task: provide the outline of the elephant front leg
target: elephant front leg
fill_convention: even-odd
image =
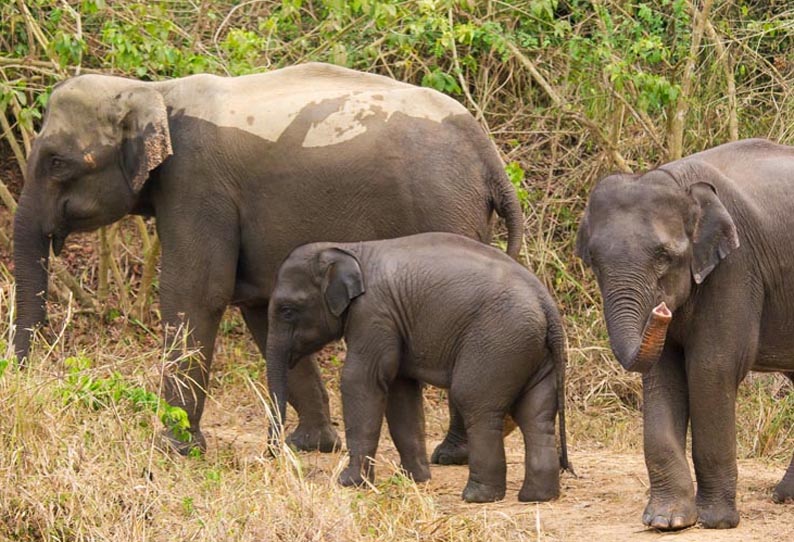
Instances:
[[[386,376],[382,370],[367,365],[380,356],[360,355],[349,349],[342,372],[341,385],[346,441],[349,454],[349,464],[339,477],[340,484],[344,486],[357,486],[374,480],[374,470],[373,461],[377,448],[387,401],[387,391],[395,375]]]
[[[163,392],[165,400],[172,406],[184,408],[190,425],[188,440],[169,427],[164,434],[164,440],[181,454],[186,454],[195,449],[203,451],[207,448],[200,424],[203,413],[218,326],[233,293],[237,261],[236,233],[217,227],[205,216],[196,216],[197,224],[186,224],[177,217],[168,215],[158,218],[158,232],[162,241],[162,269],[160,281],[161,308],[165,330],[165,345],[170,361],[164,376]],[[206,239],[224,239],[224,242],[205,242]],[[235,226],[224,223],[226,229]]]
[[[644,454],[650,482],[650,498],[642,517],[643,524],[653,528],[665,530],[681,529],[694,525],[698,519],[693,485],[686,456],[686,433],[689,419],[687,381],[684,362],[682,353],[667,344],[659,361],[643,378],[643,392]]]
[[[736,374],[737,369],[734,363],[727,364],[707,354],[703,356],[693,356],[688,364],[689,395],[692,424],[692,452],[697,481],[697,505],[699,520],[704,527],[721,529],[736,527],[740,521],[736,505],[736,493],[737,479],[735,409],[736,395],[739,380]]]
[[[403,470],[416,482],[426,482],[431,476],[427,456],[425,438],[425,424],[421,384],[415,380],[399,378],[392,383],[388,393],[386,416],[390,433],[399,453]]]
[[[331,424],[329,398],[318,368],[313,356],[305,356],[289,371],[288,380],[288,400],[298,413],[299,419],[299,424],[295,431],[287,437],[287,443],[302,451],[310,451],[331,452],[341,448],[341,441],[336,431]]]
[[[170,406],[179,407],[186,411],[189,424],[188,435],[174,427],[166,427],[163,436],[166,443],[180,454],[186,455],[196,448],[201,452],[206,451],[206,441],[200,427],[209,380],[209,372],[212,360],[215,337],[222,311],[213,312],[193,309],[183,317],[174,317],[165,327],[166,346],[171,359],[164,375],[163,392],[165,400]]]

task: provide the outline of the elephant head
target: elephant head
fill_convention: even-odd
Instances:
[[[681,177],[683,181],[664,169],[657,169],[643,175],[612,175],[602,180],[593,190],[580,226],[576,243],[576,254],[593,269],[603,297],[605,315],[612,351],[626,370],[645,372],[658,360],[664,345],[667,329],[674,311],[688,299],[695,284],[701,284],[722,260],[740,246],[736,227],[713,182],[721,174],[704,164],[688,169]]]
[[[296,248],[283,263],[278,273],[275,287],[271,295],[268,315],[269,327],[266,356],[268,384],[272,402],[276,406],[282,425],[285,419],[287,392],[287,370],[302,357],[317,351],[326,344],[342,337],[348,308],[353,300],[365,292],[361,266],[356,256],[347,250],[324,243],[316,243]]]
[[[16,330],[15,351],[20,361],[28,355],[32,328],[44,321],[46,314],[44,303],[47,289],[47,273],[50,245],[57,256],[68,234],[75,231],[89,231],[120,219],[133,209],[150,172],[172,154],[166,106],[160,93],[142,83],[114,77],[87,75],[70,79],[56,86],[50,99],[43,126],[32,147],[28,162],[26,179],[14,222],[14,253],[16,288]]]

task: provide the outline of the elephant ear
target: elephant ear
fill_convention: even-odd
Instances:
[[[712,184],[705,182],[699,182],[690,186],[689,192],[699,208],[699,214],[693,236],[693,253],[691,269],[695,282],[700,285],[712,270],[732,251],[739,248],[739,240],[736,227],[730,215],[719,198],[716,189]]]
[[[588,247],[589,239],[589,209],[586,209],[584,214],[581,220],[577,234],[575,248],[575,255],[581,259],[582,259],[586,266],[591,266],[591,260]]]
[[[134,193],[140,192],[151,171],[157,167],[169,156],[173,154],[169,129],[167,111],[162,95],[153,89],[144,87],[137,87],[125,91],[117,96],[120,107],[120,121],[122,132],[121,155],[122,169]]]
[[[352,253],[336,248],[330,248],[321,252],[319,256],[321,267],[324,271],[322,286],[322,291],[326,304],[333,315],[337,317],[341,316],[350,305],[351,301],[365,292],[361,268],[358,260]]]

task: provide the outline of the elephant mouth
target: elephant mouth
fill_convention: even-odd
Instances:
[[[289,369],[294,369],[298,362],[301,358],[298,356],[292,353],[290,353],[287,364]]]
[[[59,256],[64,246],[68,233],[59,231],[49,235],[50,240],[53,253],[55,256]]]

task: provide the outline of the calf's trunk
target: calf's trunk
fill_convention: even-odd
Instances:
[[[289,344],[279,340],[268,338],[266,357],[268,388],[272,404],[276,410],[269,434],[271,442],[275,440],[282,434],[286,416],[288,385],[287,379],[290,357],[290,351]]]

